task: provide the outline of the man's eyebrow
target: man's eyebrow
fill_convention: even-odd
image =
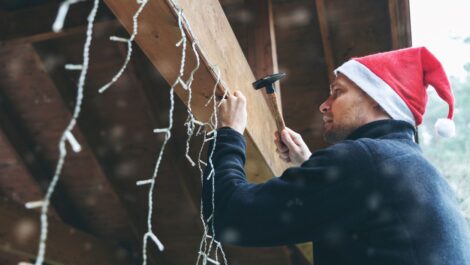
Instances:
[[[330,84],[329,89],[332,90],[333,88],[333,87],[338,83],[334,82]]]
[[[338,85],[338,83],[336,82],[332,82],[334,83],[330,84],[329,89],[330,87],[330,91],[333,90],[334,87]]]

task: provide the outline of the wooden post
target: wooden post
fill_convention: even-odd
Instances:
[[[317,11],[318,22],[320,29],[321,36],[325,63],[327,67],[328,77],[331,84],[335,78],[333,72],[335,68],[336,64],[332,49],[329,30],[327,14],[326,15],[327,10],[326,9],[324,0],[315,0],[316,7]]]
[[[247,59],[256,79],[258,79],[271,74],[279,72],[278,65],[275,32],[272,5],[272,0],[248,0],[246,3],[247,8],[251,13],[252,20],[247,25],[246,29],[247,55]],[[280,112],[282,113],[282,106],[280,85],[278,81],[275,85],[277,97],[277,104]],[[270,104],[271,100],[265,92],[263,94],[273,112],[275,107]]]
[[[392,42],[392,49],[398,49],[412,46],[411,45],[411,30],[410,17],[409,0],[389,0],[389,6],[390,26]]]

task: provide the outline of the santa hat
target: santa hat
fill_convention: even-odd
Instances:
[[[335,74],[341,73],[345,75],[376,101],[393,119],[406,121],[416,126],[421,125],[428,97],[426,90],[428,85],[432,85],[438,94],[449,106],[447,119],[439,119],[434,126],[438,134],[444,137],[450,137],[455,135],[455,125],[453,121],[454,105],[454,99],[450,85],[446,74],[440,62],[424,47],[415,47],[380,53],[358,58],[353,58],[336,69]]]

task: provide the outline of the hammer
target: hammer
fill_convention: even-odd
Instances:
[[[268,99],[268,104],[270,104],[271,110],[273,112],[275,119],[277,128],[279,133],[285,128],[285,124],[280,111],[278,104],[277,98],[273,84],[277,81],[281,79],[287,75],[284,73],[278,73],[276,74],[268,75],[256,81],[252,84],[255,90],[258,90],[262,88],[266,88],[266,95]]]

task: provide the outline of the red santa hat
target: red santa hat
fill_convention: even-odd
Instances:
[[[426,90],[429,85],[433,86],[438,94],[449,106],[447,119],[439,119],[434,126],[438,134],[444,137],[450,137],[455,135],[455,126],[452,120],[454,111],[454,97],[446,74],[440,62],[424,47],[414,47],[387,52],[380,53],[358,58],[353,58],[336,69],[335,74],[341,73],[345,75],[376,101],[393,119],[406,121],[416,126],[421,125],[428,97]]]

